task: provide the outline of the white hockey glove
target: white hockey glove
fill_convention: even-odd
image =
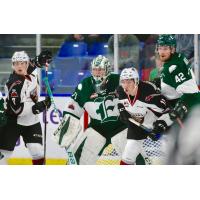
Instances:
[[[76,138],[78,134],[81,129],[80,120],[69,114],[65,114],[59,126],[53,134],[53,137],[57,144],[61,146],[62,147],[68,148],[71,144]]]

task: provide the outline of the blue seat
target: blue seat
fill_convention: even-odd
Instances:
[[[61,47],[58,54],[59,57],[68,57],[83,56],[87,55],[87,44],[84,42],[64,42]]]
[[[107,55],[108,53],[108,43],[102,43],[99,42],[91,44],[88,48],[88,55],[92,56],[103,55]]]
[[[52,62],[52,63],[56,70],[57,68],[57,75],[56,75],[54,71],[54,76],[59,76],[54,78],[58,79],[57,80],[57,84],[58,86],[71,87],[76,87],[80,81],[81,80],[89,75],[88,70],[92,57],[89,57],[85,56],[83,57],[55,57]]]
[[[90,70],[82,70],[80,71],[79,72],[77,77],[77,81],[78,83],[85,78],[91,76],[91,74]]]

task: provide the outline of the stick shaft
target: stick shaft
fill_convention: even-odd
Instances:
[[[60,118],[59,113],[55,103],[51,89],[49,84],[48,77],[45,77],[44,80],[45,85],[47,89],[47,91],[50,97],[51,101],[53,105],[54,111],[58,117],[61,123],[61,116]],[[69,164],[72,165],[76,165],[77,163],[74,155],[73,152],[68,149],[65,148],[67,155]]]

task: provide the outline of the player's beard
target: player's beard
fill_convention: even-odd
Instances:
[[[160,55],[160,59],[163,63],[164,62],[168,61],[171,55],[166,55],[168,56],[162,55]]]

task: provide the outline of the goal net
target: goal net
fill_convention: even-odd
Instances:
[[[146,158],[144,159],[147,161],[146,164],[162,164],[162,159],[164,156],[163,148],[162,147],[164,140],[165,139],[163,139],[156,141],[151,140],[153,139],[148,138],[146,139],[145,139],[142,146],[147,156],[148,160],[148,162]],[[105,149],[102,154],[97,161],[96,165],[119,165],[120,163],[121,157],[113,147],[112,144],[109,144]]]

